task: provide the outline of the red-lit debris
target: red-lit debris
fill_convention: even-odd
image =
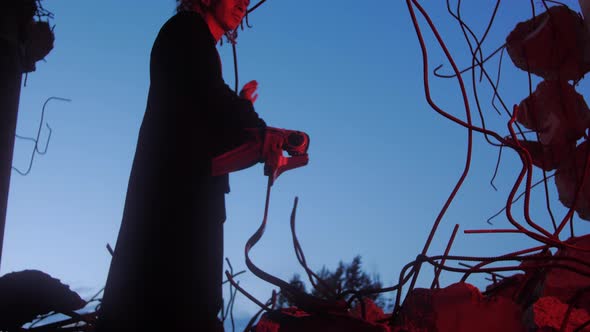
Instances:
[[[532,164],[546,171],[550,171],[555,169],[565,160],[572,155],[575,149],[575,142],[563,142],[560,144],[550,145],[546,145],[536,141],[528,141],[518,140],[520,145],[528,151],[532,159]]]
[[[375,324],[349,315],[341,314],[315,314],[311,315],[292,308],[268,312],[264,314],[254,328],[254,332],[351,332],[390,332],[389,328],[384,324]]]
[[[67,313],[84,307],[86,303],[78,294],[70,290],[68,286],[63,284],[58,280],[45,273],[35,270],[26,270],[22,271],[10,273],[5,275],[0,278],[0,330],[17,331],[24,324],[31,321],[40,315],[55,312]]]
[[[509,277],[504,278],[496,283],[486,286],[486,295],[491,296],[501,297],[505,297],[509,299],[513,299],[516,293],[521,288],[521,284],[525,282],[527,278],[524,273],[520,273]]]
[[[538,300],[529,308],[525,314],[525,325],[532,331],[542,331],[542,329],[549,331],[560,331],[571,332],[575,331],[586,332],[590,331],[590,325],[580,330],[575,330],[590,319],[590,315],[586,310],[573,308],[566,318],[566,313],[568,309],[568,305],[562,302],[558,298],[550,297],[543,297]],[[566,325],[564,330],[560,330],[565,318],[566,320]]]
[[[571,208],[574,204],[575,197],[579,187],[581,186],[575,209],[581,219],[590,220],[590,160],[588,166],[585,171],[586,162],[590,147],[587,140],[576,147],[575,153],[562,163],[557,169],[555,177],[555,181],[559,196],[559,200],[567,207]],[[584,172],[586,173],[584,183],[582,183]]]
[[[365,298],[363,299],[365,310],[365,314],[364,318],[361,304],[360,303],[354,306],[351,311],[351,316],[368,321],[373,323],[377,323],[381,322],[390,317],[390,315],[385,314],[382,308],[379,307],[374,301],[369,298]]]
[[[506,332],[525,331],[524,327],[521,322],[522,312],[518,306],[506,297],[484,297],[477,288],[469,284],[459,282],[442,289],[414,289],[406,298],[400,312],[399,320],[392,331],[425,332],[435,331],[440,332],[493,332],[502,331]]]
[[[572,85],[566,81],[546,80],[538,84],[534,93],[521,102],[517,113],[516,120],[527,128],[539,133],[539,141],[545,145],[550,145],[558,149],[565,143],[575,142],[583,136],[586,129],[590,127],[590,111],[582,95],[578,94]]]
[[[579,291],[590,286],[590,278],[570,270],[566,269],[559,269],[555,268],[548,271],[544,285],[543,296],[549,296],[554,297],[565,303],[569,303]],[[587,264],[590,262],[590,252],[584,252],[580,250],[566,248],[558,250],[553,257],[570,257],[578,259]],[[563,242],[582,248],[590,248],[590,235],[578,237],[573,237]],[[590,292],[586,292],[578,294],[578,298],[575,304],[578,308],[583,308],[590,311]],[[586,273],[590,273],[590,269],[581,264],[569,261],[557,260],[553,262],[580,270]]]
[[[589,38],[582,19],[577,13],[565,6],[554,6],[545,12],[524,22],[518,23],[515,28],[506,38],[507,51],[515,65],[519,68],[547,79],[578,80],[590,69],[584,61],[584,46]]]
[[[437,316],[434,307],[433,295],[437,290],[433,290],[421,288],[414,288],[406,297],[404,301],[398,317],[393,328],[393,332],[401,332],[405,331],[412,332],[423,332],[436,331],[437,326],[436,321]]]

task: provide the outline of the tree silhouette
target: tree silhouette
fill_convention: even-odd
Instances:
[[[352,262],[346,264],[341,261],[333,272],[324,266],[315,274],[323,281],[318,282],[318,287],[312,287],[310,294],[323,299],[331,299],[343,296],[345,300],[349,300],[353,296],[355,292],[364,291],[369,291],[381,288],[382,286],[379,275],[375,273],[372,277],[361,269],[362,262],[360,254],[353,258]],[[296,305],[287,294],[280,293],[277,302],[277,307],[282,308]],[[306,287],[299,274],[294,274],[289,283],[294,287],[304,292],[307,292]],[[366,296],[377,303],[381,307],[385,306],[385,299],[379,294],[367,294]]]

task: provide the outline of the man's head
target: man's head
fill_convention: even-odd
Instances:
[[[211,19],[221,28],[226,32],[234,30],[238,27],[246,13],[250,0],[177,0],[177,11],[190,10],[200,13],[206,20]]]

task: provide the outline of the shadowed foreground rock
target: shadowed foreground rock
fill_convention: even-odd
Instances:
[[[52,312],[67,313],[84,307],[87,303],[75,292],[70,290],[68,286],[63,284],[58,280],[45,273],[35,270],[25,270],[23,271],[10,273],[5,275],[0,278],[0,330],[11,331],[18,331],[21,326],[33,320],[38,316]]]

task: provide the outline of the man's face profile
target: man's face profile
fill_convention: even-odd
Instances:
[[[227,32],[227,31],[234,30],[238,27],[246,13],[250,0],[218,0],[214,6],[211,14],[223,29]]]

